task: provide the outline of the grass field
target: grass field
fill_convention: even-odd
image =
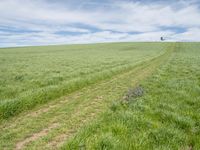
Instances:
[[[67,94],[83,87],[104,79],[112,77],[114,75],[129,69],[142,62],[148,60],[161,54],[164,52],[164,48],[166,44],[162,44],[144,43],[143,45],[130,43],[121,43],[117,44],[106,44],[86,45],[58,46],[34,47],[0,49],[0,118],[7,118],[15,115],[25,110],[31,109],[35,106]]]
[[[63,46],[32,47],[0,49],[0,115],[1,119],[0,126],[0,149],[114,149],[199,149],[200,147],[200,77],[200,43],[111,43],[109,44],[79,45]],[[144,94],[138,97],[131,96],[127,100],[122,99],[129,89],[134,89],[139,86],[144,90]]]
[[[177,45],[172,55],[158,71],[151,77],[147,80],[142,82],[142,87],[144,88],[145,92],[144,96],[140,97],[131,97],[126,104],[122,103],[123,100],[119,100],[111,105],[110,110],[109,110],[101,116],[101,119],[83,129],[71,140],[62,148],[65,149],[73,149],[82,146],[88,149],[133,149],[137,150],[142,149],[158,149],[162,150],[166,149],[184,149],[182,150],[200,149],[200,65],[200,43],[195,43],[190,44],[182,43]]]

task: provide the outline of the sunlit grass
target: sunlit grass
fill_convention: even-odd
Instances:
[[[64,46],[31,47],[0,49],[0,119],[13,116],[25,110],[29,110],[36,106],[57,98],[89,85],[105,79],[110,78],[114,75],[129,69],[142,62],[157,56],[165,52],[165,49],[168,44],[151,43],[143,43],[142,45],[139,43],[112,43],[110,44],[78,45]]]
[[[165,60],[171,55],[171,51],[174,47],[174,44],[168,44],[159,47],[165,49],[159,51],[164,51],[164,53],[160,53],[160,55],[156,57],[152,57],[149,59],[145,59],[141,62],[133,67],[124,70],[115,75],[93,84],[76,91],[70,94],[57,99],[53,101],[47,103],[43,105],[39,105],[31,110],[23,112],[18,115],[3,121],[0,124],[1,133],[0,134],[0,148],[14,149],[20,145],[27,149],[56,149],[63,144],[64,140],[72,137],[74,133],[78,131],[82,127],[89,122],[96,118],[103,112],[107,110],[109,104],[114,100],[119,99],[128,88],[138,83],[147,77],[151,75],[160,64],[165,63]],[[34,137],[34,140],[29,140]]]
[[[133,97],[129,99],[127,103],[123,103],[121,98],[113,103],[108,111],[101,116],[100,118],[90,125],[80,130],[78,134],[64,145],[62,149],[76,149],[83,147],[86,149],[134,149],[138,150],[149,149],[196,149],[196,150],[200,149],[200,114],[199,110],[200,106],[200,50],[199,52],[200,44],[198,43],[177,43],[176,48],[172,56],[152,77],[147,80],[142,82],[142,88],[146,91],[142,97]]]

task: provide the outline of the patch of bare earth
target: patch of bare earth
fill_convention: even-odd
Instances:
[[[52,125],[47,128],[46,128],[39,132],[34,134],[27,138],[22,141],[21,141],[16,144],[16,148],[14,149],[19,150],[23,149],[23,147],[29,143],[38,139],[48,134],[49,131],[60,126],[59,125],[58,123],[53,123]]]

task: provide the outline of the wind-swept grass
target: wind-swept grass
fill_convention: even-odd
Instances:
[[[93,47],[103,51],[103,49],[114,48],[109,51],[104,50],[103,54],[99,55],[99,62],[103,63],[106,57],[114,57],[108,61],[118,58],[119,62],[126,59],[129,62],[123,66],[116,69],[113,65],[108,65],[107,69],[98,71],[91,68],[91,72],[83,75],[79,75],[84,84],[80,84],[79,79],[76,83],[76,76],[71,77],[73,83],[79,84],[73,89],[78,91],[68,94],[73,91],[66,91],[66,93],[60,93],[54,90],[46,90],[46,104],[40,105],[34,108],[24,107],[25,103],[21,103],[23,110],[30,109],[8,119],[5,119],[0,122],[0,149],[61,149],[95,149],[187,149],[200,149],[200,128],[199,123],[200,117],[199,113],[200,103],[200,71],[199,67],[200,61],[199,49],[200,43],[148,43],[150,47],[144,43],[117,43],[113,44],[84,45],[86,49]],[[61,89],[62,86],[69,88],[68,80],[64,80],[54,85],[46,87],[56,86]],[[46,55],[51,52],[51,48],[39,47],[40,51],[45,51]],[[79,60],[81,65],[84,62],[83,53],[76,59]],[[53,101],[49,102],[55,93],[58,93],[57,98]],[[9,50],[5,50],[0,51],[8,57]],[[66,53],[72,53],[75,51],[70,52],[73,46],[69,46],[70,50],[64,46],[64,48],[68,49]],[[35,84],[32,90],[36,92],[38,88]],[[27,81],[22,80],[21,84],[25,86]],[[27,103],[36,100],[27,98]],[[93,52],[92,58],[100,52]],[[138,51],[134,49],[134,53],[130,48],[137,47]],[[2,103],[6,103],[7,99],[1,99]],[[70,67],[78,68],[78,64]],[[37,72],[43,73],[44,68]],[[15,100],[23,102],[20,98]],[[112,72],[107,75],[107,70]],[[24,51],[20,47],[19,52]],[[34,103],[34,106],[42,103]],[[119,51],[123,51],[123,53],[116,53]],[[100,67],[102,65],[97,65],[96,68]],[[27,92],[30,90],[27,85]],[[63,57],[68,58],[62,53]],[[87,79],[89,83],[85,84]],[[67,96],[60,97],[63,94]],[[60,46],[52,48],[54,49]],[[53,53],[51,58],[53,59]],[[58,59],[54,63],[60,60]],[[55,69],[50,67],[49,69]]]
[[[164,53],[166,48],[170,44],[162,43],[116,43],[110,44],[78,45],[64,46],[31,47],[17,48],[12,48],[0,49],[0,120],[8,118],[26,110],[31,109],[36,106],[57,98],[104,79],[110,78],[114,75],[123,72],[132,68],[138,64],[151,59]]]
[[[141,63],[131,69],[121,73],[114,76],[110,79],[104,80],[81,89],[70,94],[62,97],[43,105],[38,106],[31,110],[22,113],[18,115],[3,121],[0,124],[0,149],[58,149],[64,142],[64,141],[69,139],[82,127],[108,109],[108,105],[114,100],[119,99],[128,88],[138,83],[142,80],[151,75],[155,70],[161,63],[165,63],[165,60],[169,57],[171,53],[170,48],[174,49],[174,44],[169,44],[171,45],[164,54],[150,60]]]
[[[140,150],[147,149],[167,149],[189,149],[200,149],[200,72],[200,43],[176,43],[176,47],[171,58],[160,68],[157,71],[152,77],[142,83],[141,88],[144,90],[143,97],[141,93],[139,96],[129,93],[129,99],[124,103],[123,99],[116,101],[111,105],[110,109],[94,122],[84,128],[62,147],[65,149],[77,149],[81,148],[86,149],[115,149],[113,150],[130,149]]]

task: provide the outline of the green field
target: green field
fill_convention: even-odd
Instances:
[[[200,149],[200,56],[200,43],[111,43],[107,44],[78,45],[12,48],[8,48],[0,49],[0,121],[0,149],[120,149],[188,149]],[[131,95],[130,91],[134,92],[139,87],[143,91],[141,95]],[[130,96],[124,100],[124,96]]]
[[[81,88],[85,86],[110,77],[114,75],[134,67],[135,65],[164,53],[164,45],[144,43],[144,45],[128,43],[124,44],[120,43],[121,44],[106,44],[70,46],[58,46],[36,47],[15,48],[5,49],[0,49],[0,118],[7,118],[25,110],[31,109],[35,106],[39,104],[45,103],[50,100],[54,99]]]

